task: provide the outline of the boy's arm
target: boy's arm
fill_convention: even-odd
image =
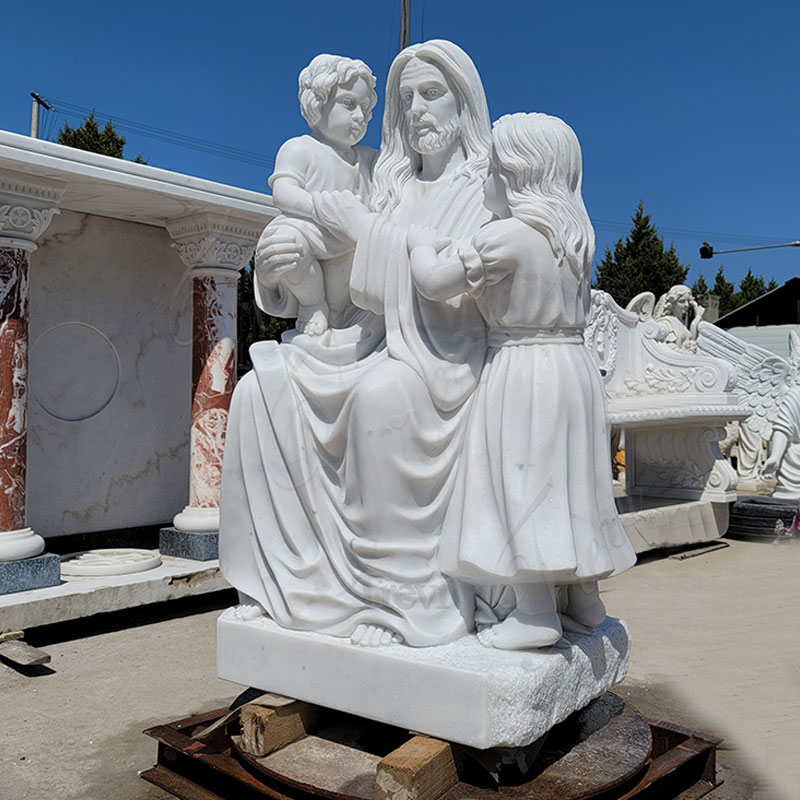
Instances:
[[[447,255],[441,256],[432,245],[426,244],[412,248],[410,255],[412,278],[417,289],[423,297],[435,301],[444,301],[468,291],[468,287],[465,266],[455,249],[447,248]]]
[[[314,206],[311,194],[299,185],[291,176],[277,176],[272,184],[273,194],[273,203],[286,215],[313,218],[314,212]]]
[[[275,169],[268,182],[273,191],[273,201],[282,213],[292,216],[313,217],[314,209],[311,195],[305,188],[308,171],[310,167],[307,149],[301,137],[287,140],[279,150],[275,159]]]

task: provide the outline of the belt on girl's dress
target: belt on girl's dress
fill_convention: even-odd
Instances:
[[[488,332],[488,347],[496,347],[541,344],[545,343],[550,344],[556,343],[561,344],[580,344],[584,343],[583,328],[572,327],[568,328],[549,328],[514,326],[504,326],[502,327],[489,327]]]

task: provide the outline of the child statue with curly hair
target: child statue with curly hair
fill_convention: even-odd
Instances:
[[[277,284],[297,300],[297,330],[310,335],[321,335],[328,327],[328,311],[321,261],[339,257],[353,249],[352,243],[338,237],[315,222],[312,193],[326,190],[348,190],[365,202],[368,198],[371,168],[377,151],[358,144],[363,137],[377,100],[375,89],[376,79],[364,61],[324,54],[316,56],[299,76],[299,98],[301,111],[312,133],[289,139],[279,150],[275,160],[275,169],[269,180],[274,202],[283,214],[278,220],[296,229],[308,245],[299,261],[288,270],[275,271],[266,277],[265,283]]]

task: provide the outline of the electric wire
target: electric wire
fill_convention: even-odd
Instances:
[[[47,99],[57,107],[46,114],[44,138],[49,138],[59,113],[69,117],[83,120],[93,113],[99,122],[112,122],[116,128],[159,141],[270,169],[274,166],[274,158],[240,148],[233,147],[151,126],[52,98]],[[705,240],[736,245],[755,245],[777,243],[794,238],[790,235],[778,237],[705,231],[675,228],[658,227],[659,235],[667,238],[697,242]],[[623,234],[630,233],[631,224],[600,219],[592,219],[593,224],[598,231]]]
[[[87,108],[61,100],[53,99],[60,112],[69,117],[85,119],[92,113],[99,122],[112,122],[115,128],[156,140],[259,166],[271,168],[274,164],[274,158],[259,153],[225,145],[140,123],[93,109]]]

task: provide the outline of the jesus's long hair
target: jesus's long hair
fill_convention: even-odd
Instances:
[[[387,81],[380,153],[374,168],[371,201],[373,210],[387,214],[399,204],[403,186],[421,170],[421,156],[410,148],[406,113],[400,94],[400,80],[404,67],[414,58],[430,63],[440,69],[457,97],[460,116],[460,139],[466,160],[458,173],[476,181],[482,181],[488,169],[488,157],[491,141],[489,113],[481,80],[476,68],[469,56],[455,44],[442,40],[432,40],[406,48],[400,52],[392,63]]]
[[[517,113],[503,116],[494,123],[493,133],[494,155],[506,184],[507,199],[512,216],[531,226],[545,236],[560,264],[566,262],[575,276],[583,280],[590,276],[595,247],[595,234],[582,198],[582,160],[579,142],[573,130],[562,119],[541,113]]]

